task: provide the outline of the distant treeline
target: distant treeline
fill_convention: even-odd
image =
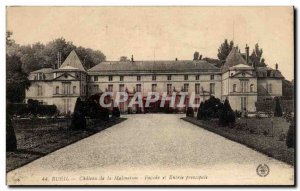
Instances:
[[[88,69],[98,64],[106,59],[105,55],[101,51],[74,45],[71,41],[67,41],[63,38],[59,38],[45,44],[39,42],[29,45],[20,45],[15,42],[11,37],[13,32],[7,32],[6,42],[7,46],[7,55],[11,56],[15,55],[19,57],[22,64],[22,67],[26,73],[32,72],[32,71],[47,67],[53,67],[53,65],[57,63],[58,58],[57,57],[59,51],[61,53],[61,57],[62,63],[71,51],[75,50],[82,62],[85,68]]]

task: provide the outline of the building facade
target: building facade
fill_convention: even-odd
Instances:
[[[187,93],[185,102],[188,103],[193,93],[194,95],[194,104],[198,104],[202,101],[206,100],[213,96],[222,100],[228,99],[233,110],[240,110],[255,111],[255,104],[258,100],[271,99],[276,96],[282,96],[282,81],[283,77],[279,71],[277,65],[275,70],[267,67],[258,68],[248,63],[248,51],[246,46],[246,58],[234,47],[229,55],[221,69],[204,60],[188,61],[177,60],[169,61],[134,61],[133,58],[129,61],[108,61],[102,62],[88,70],[85,69],[75,51],[71,52],[62,65],[57,67],[57,69],[50,68],[46,68],[32,72],[29,75],[32,85],[26,92],[26,100],[31,99],[39,100],[41,104],[55,104],[61,113],[71,113],[74,109],[76,98],[80,96],[83,100],[93,95],[105,92],[127,92],[129,96],[128,101],[119,105],[121,111],[125,112],[128,111],[128,103],[135,92],[140,92],[144,100],[147,96],[149,92],[156,92],[161,96],[165,93],[169,96],[175,93],[177,97],[182,91]],[[139,108],[131,107],[133,113],[145,108]]]

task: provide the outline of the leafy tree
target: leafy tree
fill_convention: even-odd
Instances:
[[[266,66],[265,61],[265,60],[266,59],[262,58],[263,50],[259,47],[258,43],[256,43],[251,55],[250,54],[250,59],[254,64],[255,66],[260,67],[264,67]]]
[[[235,123],[235,114],[230,105],[228,99],[226,99],[224,103],[222,108],[220,109],[219,116],[219,124],[223,126],[227,126],[231,124]]]
[[[199,52],[195,51],[197,52],[194,52],[194,56],[193,60],[198,60],[199,58]]]
[[[11,45],[15,44],[15,42],[11,37],[13,33],[11,31],[7,31],[6,34],[6,46],[8,47],[9,46],[13,46]]]
[[[80,46],[81,47],[76,48],[75,50],[82,62],[85,68],[88,69],[98,64],[103,61],[105,61],[106,57],[105,56],[102,52],[97,50],[93,50],[89,48],[85,48]]]
[[[220,46],[218,50],[218,54],[217,55],[219,59],[220,60],[224,63],[227,57],[234,46],[234,42],[232,41],[231,40],[229,44],[227,39],[225,39],[223,43]]]
[[[207,61],[207,62],[212,64],[220,68],[222,65],[223,64],[222,61],[221,61],[218,59],[210,58],[206,57],[202,59],[206,61]]]
[[[29,88],[30,84],[30,82],[28,79],[28,74],[24,72],[22,68],[22,64],[19,57],[15,55],[11,56],[6,55],[6,66],[7,64],[6,71],[7,69],[6,78],[6,98],[11,102],[21,102],[24,100],[25,96],[25,90]]]
[[[120,59],[120,61],[130,61],[130,59],[126,56],[121,56]]]
[[[275,105],[274,116],[277,117],[282,117],[282,115],[283,115],[281,106],[280,101],[278,97],[275,97]]]

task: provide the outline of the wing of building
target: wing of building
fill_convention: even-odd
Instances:
[[[75,51],[73,50],[66,59],[57,69],[53,68],[46,68],[29,73],[29,77],[32,83],[31,87],[26,92],[26,100],[31,99],[39,100],[42,104],[55,104],[62,113],[73,112],[77,96],[85,99],[92,95],[105,92],[130,92],[128,93],[140,92],[144,99],[149,92],[158,92],[161,96],[165,91],[169,96],[174,92],[187,92],[189,96],[194,92],[196,104],[203,100],[207,100],[210,96],[214,96],[223,100],[228,99],[231,105],[234,110],[241,110],[256,111],[255,104],[258,100],[270,99],[275,96],[282,96],[282,81],[283,77],[278,69],[274,69],[266,67],[255,67],[250,64],[248,60],[249,56],[247,50],[244,56],[234,47],[228,56],[224,65],[219,68],[204,60],[199,60],[193,61],[187,60],[149,61],[134,61],[133,58],[129,61],[108,61],[102,62],[88,70],[85,69]],[[126,103],[120,106],[121,111],[126,112],[129,106]]]

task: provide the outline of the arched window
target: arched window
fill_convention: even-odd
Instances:
[[[233,84],[233,92],[236,92],[236,84]]]
[[[59,86],[56,86],[56,94],[59,94]]]
[[[251,84],[250,87],[250,92],[254,92],[254,84]]]

